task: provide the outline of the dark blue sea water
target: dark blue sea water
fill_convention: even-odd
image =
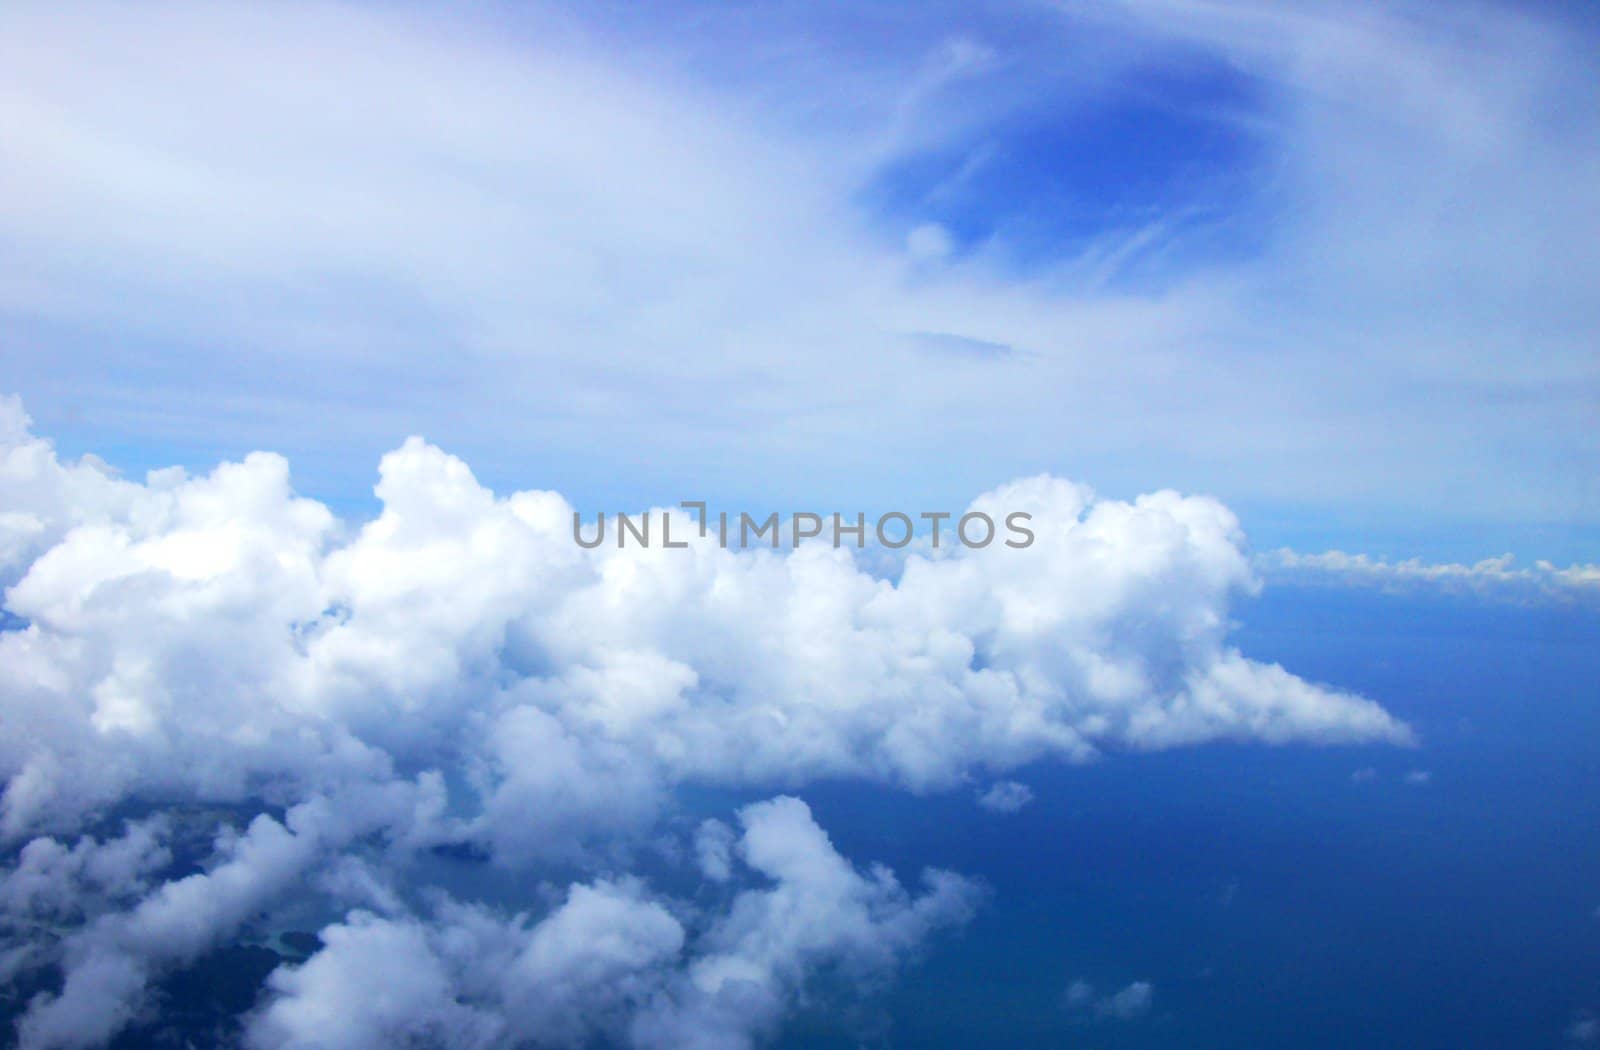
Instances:
[[[813,785],[799,791],[843,853],[859,863],[887,862],[909,883],[928,865],[982,877],[993,892],[974,922],[939,939],[887,989],[822,988],[782,1037],[782,1047],[1429,1048],[1571,1047],[1573,1025],[1600,1012],[1600,610],[1279,586],[1240,608],[1236,641],[1247,654],[1376,699],[1419,730],[1419,748],[1214,745],[1152,754],[1115,754],[1088,766],[1042,763],[1012,774],[1032,787],[1035,801],[1011,816],[980,810],[970,790],[923,798],[854,783]],[[278,957],[258,947],[232,946],[164,982],[161,1017],[124,1033],[117,1047],[179,1046],[249,1006]],[[1072,982],[1087,982],[1097,999],[1139,981],[1154,988],[1148,1011],[1118,1019],[1067,1001]],[[431,876],[471,895],[500,899],[516,885],[480,862],[444,860]],[[769,792],[685,797],[684,820],[718,814]],[[5,1025],[34,989],[30,985],[0,1004]]]
[[[967,930],[938,942],[880,1004],[848,1015],[814,1009],[785,1040],[787,1047],[888,1043],[919,1047],[1530,1047],[1571,1045],[1569,1029],[1600,1004],[1600,620],[1593,609],[1520,607],[1483,601],[1279,587],[1238,610],[1244,652],[1377,699],[1420,731],[1419,748],[1215,746],[1156,754],[1121,754],[1089,766],[1042,765],[1021,772],[1037,799],[1014,816],[987,814],[965,794],[921,799],[855,786],[826,786],[801,792],[847,856],[888,861],[905,877],[931,863],[983,876],[995,893]],[[1155,989],[1148,1013],[1124,1021],[1066,1004],[1066,989],[1074,979],[1091,983],[1097,996],[1145,980]]]

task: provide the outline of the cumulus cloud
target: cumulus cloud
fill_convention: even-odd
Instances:
[[[92,910],[98,901],[137,897],[145,888],[146,876],[165,867],[173,858],[163,843],[170,822],[162,814],[144,820],[127,822],[121,835],[100,840],[87,835],[69,846],[49,836],[36,837],[24,845],[0,887],[0,911],[11,916],[25,916],[42,921],[62,918]]]
[[[417,914],[399,868],[420,850],[466,845],[518,870],[619,866],[658,827],[678,785],[782,786],[844,776],[932,792],[1034,761],[1234,739],[1275,744],[1410,740],[1409,729],[1372,702],[1250,660],[1227,643],[1229,598],[1255,587],[1235,517],[1216,500],[1162,492],[1121,503],[1049,476],[1002,485],[971,504],[995,517],[1027,510],[1038,538],[1030,549],[949,550],[907,557],[896,580],[866,572],[851,550],[807,543],[792,551],[720,549],[712,537],[681,549],[581,549],[571,538],[572,507],[551,491],[494,495],[457,459],[415,438],[381,460],[377,517],[357,527],[293,492],[285,460],[262,452],[198,476],[156,470],[142,484],[112,477],[96,463],[64,463],[7,402],[0,468],[10,579],[4,607],[22,625],[0,632],[0,697],[11,729],[0,743],[0,829],[23,848],[2,886],[13,948],[33,946],[26,915],[55,923],[52,943],[7,965],[59,966],[65,983],[32,1004],[21,1030],[27,1046],[92,1045],[137,1017],[150,981],[201,956],[310,884],[333,909],[358,907],[300,974],[280,973],[256,1040],[285,1043],[327,1011],[319,987],[358,989],[382,970],[361,961],[425,945],[434,961],[404,977],[407,995],[349,1028],[352,1045],[398,1031],[422,1040],[447,1027],[490,1043],[529,1025],[555,1032],[563,1010],[478,987],[453,954],[459,927],[486,922],[470,902]],[[702,823],[686,849],[708,886],[736,887],[741,869],[773,884],[735,894],[725,915],[697,925],[628,878],[585,883],[551,916],[503,935],[528,938],[514,970],[538,986],[622,989],[621,972],[644,983],[598,1012],[622,1017],[640,1045],[684,1045],[689,1031],[751,1032],[774,1023],[813,964],[879,974],[972,902],[968,884],[939,873],[911,897],[885,871],[855,872],[795,799],[741,811],[741,829]],[[159,817],[68,845],[60,838],[135,800],[216,826],[201,870],[156,883],[171,830]],[[565,946],[606,921],[617,929],[577,962]],[[223,804],[260,812],[241,831],[204,813]]]
[[[301,966],[280,968],[269,981],[269,1000],[250,1030],[249,1043],[258,1049],[312,1045],[342,1048],[382,1047],[420,1042],[446,1047],[588,1046],[598,1039],[639,1047],[748,1047],[773,1028],[813,972],[824,966],[840,966],[860,981],[885,976],[936,929],[965,921],[980,894],[975,885],[947,872],[927,872],[923,892],[913,896],[881,867],[863,874],[839,855],[798,798],[782,797],[743,808],[737,852],[749,875],[766,884],[740,888],[717,913],[704,914],[652,896],[635,880],[602,880],[572,886],[561,904],[536,922],[446,900],[428,917],[387,918],[360,911],[323,932],[325,946]]]
[[[1019,811],[1034,799],[1033,791],[1027,785],[1014,781],[999,781],[980,792],[977,797],[978,804],[985,809],[998,813],[1013,813]]]
[[[20,1044],[31,1048],[103,1045],[139,1012],[149,982],[165,969],[194,960],[239,930],[248,920],[300,883],[308,869],[328,855],[336,855],[358,836],[386,828],[416,828],[430,809],[427,798],[439,788],[435,777],[414,786],[400,782],[360,787],[333,799],[316,798],[293,807],[282,822],[264,814],[253,819],[241,835],[224,827],[206,870],[165,882],[127,909],[109,909],[71,930],[57,947],[65,980],[59,993],[37,996],[19,1023]]]
[[[1032,513],[1037,543],[908,558],[898,582],[862,572],[848,550],[807,543],[792,553],[720,549],[710,537],[686,549],[580,549],[570,537],[571,506],[549,491],[495,497],[460,461],[415,438],[383,458],[377,490],[383,513],[352,533],[321,505],[293,494],[284,460],[262,453],[195,478],[159,471],[142,487],[104,478],[72,506],[36,505],[42,529],[60,533],[7,591],[6,608],[29,626],[0,635],[8,710],[30,730],[0,744],[5,827],[13,833],[115,801],[136,787],[224,799],[303,791],[469,756],[466,769],[485,800],[485,834],[516,823],[540,840],[574,841],[586,827],[647,819],[654,790],[671,782],[761,783],[825,775],[867,777],[925,790],[952,787],[976,764],[1005,769],[1048,754],[1083,760],[1106,748],[1156,748],[1227,738],[1269,741],[1405,741],[1408,730],[1375,704],[1249,660],[1226,643],[1228,599],[1255,586],[1235,517],[1214,500],[1163,492],[1120,503],[1049,476],[1012,483],[977,498],[974,511]],[[34,490],[62,491],[81,468],[60,464],[40,440],[27,436],[3,449],[7,506],[27,507]]]

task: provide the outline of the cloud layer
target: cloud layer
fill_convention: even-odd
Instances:
[[[5,450],[9,611],[29,626],[4,633],[6,707],[29,731],[8,737],[3,825],[13,833],[104,806],[138,789],[227,799],[332,786],[470,758],[496,834],[514,812],[539,826],[528,837],[564,839],[560,820],[592,826],[581,784],[601,777],[616,795],[603,806],[612,820],[648,807],[660,785],[684,782],[789,783],[819,776],[865,777],[925,790],[952,786],[976,768],[1003,770],[1050,754],[1082,760],[1107,747],[1155,748],[1222,738],[1325,741],[1405,738],[1406,730],[1375,705],[1249,660],[1226,644],[1228,598],[1254,585],[1234,516],[1213,500],[1162,492],[1127,502],[1101,500],[1073,483],[1041,476],[997,488],[970,505],[997,518],[1027,510],[1039,539],[1026,550],[998,546],[909,559],[896,582],[862,572],[848,551],[808,542],[794,552],[720,550],[710,538],[683,550],[580,550],[570,535],[572,510],[556,493],[528,491],[499,498],[479,485],[464,463],[415,438],[382,459],[378,517],[352,531],[319,504],[294,496],[283,459],[259,453],[195,479],[160,471],[142,485],[110,478],[94,462],[65,465],[26,431],[13,402]]]
[[[724,785],[757,791],[840,777],[939,791],[1040,759],[1088,760],[1105,750],[1161,748],[1227,738],[1268,742],[1408,741],[1410,731],[1373,703],[1247,659],[1226,643],[1229,597],[1255,586],[1234,517],[1216,501],[1164,492],[1121,503],[1044,476],[997,487],[970,505],[995,517],[1029,511],[1036,543],[909,556],[894,580],[867,573],[848,547],[736,550],[692,537],[688,549],[581,549],[571,535],[572,507],[550,491],[493,495],[462,462],[416,438],[383,458],[376,490],[382,513],[357,527],[292,492],[285,460],[262,452],[193,478],[169,469],[131,483],[94,458],[64,463],[12,400],[0,404],[0,538],[10,627],[0,634],[4,835],[23,848],[0,887],[10,932],[6,972],[65,971],[60,993],[37,1000],[22,1025],[27,1046],[88,1045],[138,1019],[150,982],[226,943],[296,889],[327,900],[325,947],[299,970],[279,970],[250,1037],[262,1046],[291,1045],[310,1026],[334,1023],[333,996],[402,966],[400,1001],[337,1016],[338,1045],[368,1045],[450,1029],[471,1045],[493,1046],[535,1030],[551,1045],[576,1045],[599,1029],[641,1045],[737,1045],[776,1022],[816,960],[878,972],[972,905],[971,884],[939,873],[913,898],[880,869],[863,876],[833,852],[800,801],[782,799],[741,811],[742,833],[712,819],[677,847],[705,885],[728,895],[726,914],[689,920],[630,874],[628,857],[660,833],[679,784]],[[572,884],[543,918],[518,918],[446,896],[419,898],[404,865],[435,847],[467,848],[515,870],[585,869],[612,874]],[[176,875],[173,852],[199,832],[201,871]],[[130,806],[157,810],[116,832],[93,830]],[[984,804],[1015,809],[1015,784]],[[259,813],[244,825],[211,806]]]
[[[1515,601],[1547,600],[1551,599],[1585,601],[1600,599],[1600,565],[1576,564],[1564,567],[1542,560],[1520,567],[1509,554],[1472,563],[1432,563],[1413,558],[1398,562],[1335,550],[1306,555],[1285,548],[1259,554],[1253,563],[1265,576],[1288,582],[1365,587],[1395,591],[1432,590]]]

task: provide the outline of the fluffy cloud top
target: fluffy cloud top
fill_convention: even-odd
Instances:
[[[879,869],[863,875],[837,854],[798,800],[779,800],[741,812],[742,834],[710,821],[687,846],[706,884],[731,893],[725,913],[696,923],[615,866],[654,829],[681,783],[767,788],[843,776],[933,791],[1046,757],[1083,761],[1109,748],[1160,748],[1226,738],[1267,742],[1408,741],[1408,729],[1373,703],[1250,660],[1226,643],[1229,597],[1255,586],[1234,516],[1214,500],[1162,492],[1119,503],[1057,478],[1031,477],[979,496],[973,510],[1032,513],[1035,545],[910,556],[894,581],[865,572],[849,549],[733,550],[695,539],[687,549],[581,549],[571,537],[572,508],[554,492],[490,493],[461,461],[415,438],[381,461],[378,517],[356,528],[293,492],[284,459],[260,452],[199,477],[158,470],[141,484],[118,479],[97,462],[62,463],[11,401],[0,412],[0,529],[8,612],[24,625],[0,633],[4,833],[14,841],[80,827],[131,801],[187,813],[211,803],[270,807],[241,832],[220,831],[202,870],[163,881],[166,833],[159,817],[116,838],[28,842],[0,892],[14,928],[8,967],[59,965],[67,975],[59,993],[36,1001],[21,1028],[27,1045],[93,1045],[138,1016],[149,981],[225,942],[292,888],[316,885],[343,918],[303,968],[279,971],[252,1037],[265,1047],[295,1045],[313,1026],[351,1047],[462,1032],[463,1045],[494,1045],[536,1030],[551,1045],[575,1045],[600,1032],[644,1046],[738,1046],[771,1027],[816,965],[878,974],[971,905],[971,885],[937,873],[915,898]],[[420,903],[400,868],[421,849],[463,842],[530,873],[555,863],[610,867],[614,876],[572,885],[559,906],[537,922],[447,900]],[[27,933],[44,921],[62,935],[54,948]],[[361,998],[374,981],[399,991]]]
[[[1249,660],[1226,644],[1228,598],[1255,585],[1234,516],[1214,500],[1161,492],[1128,503],[1096,499],[1085,487],[1043,476],[1002,486],[971,504],[999,519],[1016,509],[1032,513],[1036,544],[909,557],[897,582],[863,572],[848,549],[806,543],[792,553],[720,549],[710,538],[685,549],[580,549],[570,534],[572,509],[554,492],[519,492],[500,499],[477,483],[465,464],[416,438],[383,458],[377,490],[383,513],[351,531],[319,504],[294,496],[283,459],[259,453],[198,478],[158,471],[143,486],[113,479],[91,466],[63,464],[15,418],[2,457],[11,612],[28,626],[0,634],[5,708],[22,728],[0,746],[5,828],[12,833],[95,810],[136,792],[232,801],[261,793],[282,799],[403,769],[462,765],[486,801],[486,833],[531,820],[534,838],[551,838],[644,808],[660,786],[687,781],[761,785],[825,776],[866,777],[920,789],[948,788],[976,768],[1004,769],[1051,754],[1081,760],[1106,747],[1154,748],[1219,739],[1404,741],[1407,729],[1374,704]]]

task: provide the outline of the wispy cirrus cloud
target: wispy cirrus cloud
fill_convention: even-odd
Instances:
[[[576,498],[619,503],[641,490],[708,488],[726,499],[927,502],[1047,468],[1127,493],[1166,483],[1256,505],[1399,507],[1516,520],[1591,519],[1583,488],[1597,460],[1593,354],[1595,121],[1586,27],[1504,8],[1140,3],[1114,6],[723,11],[701,6],[668,21],[644,12],[481,11],[461,17],[355,6],[7,6],[0,98],[9,131],[0,184],[0,304],[12,333],[0,355],[37,414],[78,447],[121,447],[141,465],[274,446],[294,455],[314,493],[348,500],[374,457],[412,431],[449,443],[507,488],[535,467]],[[917,331],[965,353],[920,353]],[[1470,482],[1448,467],[1466,455],[1477,464]]]

